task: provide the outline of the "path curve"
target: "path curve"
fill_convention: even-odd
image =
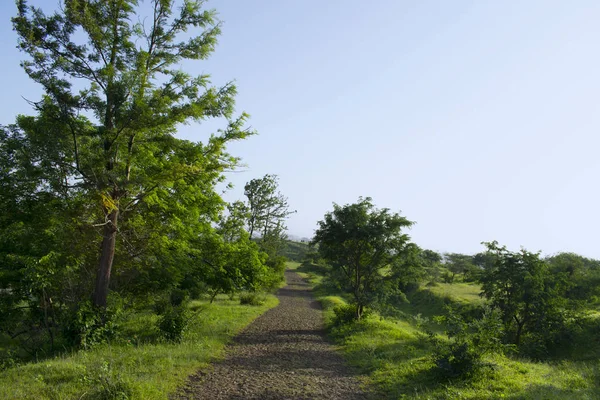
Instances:
[[[213,400],[258,399],[270,400],[281,399],[339,399],[350,400],[367,398],[367,393],[362,391],[355,372],[347,366],[342,358],[325,338],[320,304],[312,298],[309,287],[294,271],[285,271],[287,286],[279,290],[277,295],[281,303],[258,318],[236,337],[226,350],[225,359],[214,363],[208,372],[201,371],[189,378],[188,384],[176,398],[181,399],[209,399]]]

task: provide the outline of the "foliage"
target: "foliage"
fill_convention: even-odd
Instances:
[[[132,394],[129,398],[142,400],[165,399],[174,396],[179,388],[185,384],[189,376],[221,356],[225,346],[234,336],[257,317],[277,304],[277,298],[268,294],[264,306],[241,306],[238,301],[231,301],[220,295],[213,304],[203,301],[193,301],[189,309],[201,308],[202,312],[190,312],[190,323],[182,341],[178,343],[167,342],[156,337],[156,322],[159,318],[156,314],[145,311],[128,312],[121,324],[120,335],[109,343],[96,346],[88,350],[69,353],[62,356],[35,362],[24,363],[0,372],[0,398],[10,400],[88,399],[93,394],[121,392]]]
[[[64,331],[64,335],[70,344],[79,347],[86,349],[108,341],[116,336],[118,325],[116,321],[118,317],[117,312],[112,309],[99,309],[93,306],[90,301],[79,303],[77,309],[72,313],[72,317],[67,320]]]
[[[552,273],[560,275],[566,275],[570,283],[570,287],[566,291],[565,296],[573,302],[583,302],[592,303],[597,301],[600,296],[600,261],[588,258],[572,253],[559,253],[545,259]]]
[[[222,236],[216,235],[208,235],[200,240],[198,244],[200,249],[198,253],[199,263],[192,271],[198,282],[202,281],[207,284],[212,300],[218,293],[226,293],[230,294],[242,291],[254,291],[262,289],[268,284],[271,274],[266,264],[267,256],[264,252],[260,251],[259,246],[250,239],[248,234],[243,232],[235,242],[224,241]]]
[[[443,312],[443,308],[438,312],[431,309],[432,304],[414,296],[432,292],[422,288],[408,296],[412,302],[401,305],[404,312],[393,317],[383,317],[376,314],[362,319],[360,323],[345,324],[341,327],[332,326],[331,321],[335,317],[334,308],[345,304],[344,293],[333,287],[319,284],[315,289],[324,308],[326,320],[332,328],[329,332],[348,362],[364,374],[377,393],[376,398],[425,400],[436,399],[458,400],[501,399],[546,399],[551,400],[574,399],[593,399],[597,397],[598,377],[597,349],[590,353],[591,344],[598,348],[597,341],[589,340],[585,353],[588,361],[536,362],[502,355],[502,347],[499,352],[489,351],[481,357],[481,362],[494,367],[483,367],[481,376],[488,379],[441,379],[433,357],[435,348],[433,342],[423,339],[422,327],[445,329],[445,325],[429,324],[423,315],[435,315]],[[455,308],[459,297],[468,307],[481,302],[474,294],[476,285],[464,283],[440,284],[447,294],[444,298]],[[314,282],[321,282],[324,270],[313,268]],[[468,297],[461,292],[469,287]],[[475,332],[478,328],[470,328],[469,333]],[[456,287],[459,293],[453,293]],[[452,338],[445,343],[452,343]]]
[[[243,305],[261,306],[265,303],[265,299],[264,295],[254,292],[247,292],[249,293],[244,293],[240,295],[240,304]]]
[[[93,389],[87,398],[94,400],[128,400],[134,398],[135,393],[132,387],[119,376],[115,372],[108,362],[104,362],[100,367],[96,374],[91,377],[84,376],[84,379],[91,381],[93,384]]]
[[[437,374],[444,380],[473,378],[482,373],[484,369],[492,367],[491,363],[484,362],[484,356],[489,353],[496,353],[503,354],[506,348],[501,341],[503,326],[499,311],[495,309],[487,309],[481,319],[476,319],[468,322],[450,307],[447,307],[447,315],[436,317],[437,322],[446,326],[447,341],[438,338],[432,331],[428,335],[434,346],[432,356]]]
[[[369,198],[360,199],[357,203],[343,206],[335,204],[333,212],[328,212],[320,223],[312,244],[318,244],[318,250],[323,259],[331,265],[332,269],[331,278],[335,281],[346,291],[352,295],[356,310],[356,319],[360,319],[365,307],[375,302],[379,292],[385,285],[382,269],[399,262],[408,250],[409,237],[401,232],[402,228],[410,227],[413,223],[398,214],[392,213],[387,209],[376,209]]]
[[[553,274],[537,253],[532,253],[523,249],[518,252],[510,252],[504,247],[498,246],[497,242],[486,243],[489,255],[493,257],[494,263],[484,271],[481,277],[482,293],[492,306],[500,310],[506,334],[509,341],[536,358],[543,358],[553,345],[553,340],[565,329],[568,318],[578,318],[568,307],[568,302],[565,295],[571,284],[564,274],[558,273]]]
[[[174,288],[171,292],[169,297],[170,303],[171,306],[176,307],[180,306],[185,304],[189,298],[189,295],[187,291],[182,289]]]
[[[188,309],[184,304],[167,308],[159,320],[158,327],[162,335],[167,341],[174,342],[181,342],[190,320]]]
[[[450,272],[444,279],[447,283],[453,283],[456,276],[458,274],[463,275],[463,280],[467,282],[476,280],[479,273],[480,269],[474,265],[472,256],[458,253],[447,253],[445,256],[445,262],[444,264]]]
[[[287,259],[291,261],[298,262],[304,261],[307,256],[310,252],[310,249],[308,243],[299,242],[290,240],[286,240],[282,249],[281,254]]]
[[[159,278],[179,277],[174,268],[185,258],[190,237],[210,228],[222,206],[222,201],[213,187],[223,179],[222,171],[236,167],[237,160],[223,151],[229,141],[244,138],[253,132],[242,129],[247,116],[233,117],[235,87],[229,83],[222,87],[212,87],[208,75],[192,76],[177,67],[186,60],[204,60],[214,50],[220,27],[214,12],[203,10],[201,2],[187,0],[177,13],[173,1],[153,0],[150,20],[143,18],[136,0],[102,1],[65,1],[64,6],[49,16],[19,0],[13,26],[19,36],[19,48],[30,57],[21,64],[30,78],[42,86],[45,94],[41,101],[32,103],[38,113],[38,117],[20,117],[11,131],[23,133],[39,161],[23,165],[24,175],[35,178],[39,183],[19,188],[17,201],[32,195],[56,200],[64,212],[57,227],[59,244],[67,233],[82,224],[87,235],[76,241],[82,253],[75,252],[76,260],[86,271],[85,278],[96,277],[93,285],[82,286],[94,293],[94,305],[106,307],[113,263],[120,265],[115,288],[127,287],[132,279],[146,287],[174,283]],[[177,124],[222,117],[228,120],[227,129],[201,143],[193,143],[175,138]],[[64,253],[63,246],[50,244],[50,249]],[[155,270],[158,264],[173,274]],[[60,256],[73,257],[68,251]]]
[[[338,328],[356,321],[356,307],[352,305],[344,304],[335,306],[332,310],[334,315],[331,319],[331,327]],[[360,318],[368,317],[369,313],[367,309]]]
[[[284,222],[287,217],[296,211],[290,211],[287,198],[282,195],[278,190],[278,176],[266,174],[263,178],[253,179],[245,185],[244,192],[248,200],[250,215],[248,222],[248,230],[251,237],[256,233],[261,235],[263,241],[280,237],[281,232],[285,230]]]
[[[432,266],[436,264],[441,262],[443,259],[442,255],[437,252],[428,249],[424,249],[422,252],[422,257],[428,265],[428,266]]]
[[[245,227],[250,216],[250,210],[244,202],[240,201],[236,201],[227,205],[228,214],[220,219],[218,232],[226,242],[235,242],[239,240],[243,240],[246,233]]]
[[[389,276],[395,287],[405,293],[418,289],[419,284],[425,275],[425,267],[427,263],[422,251],[418,246],[413,243],[407,243],[403,250],[390,266],[390,272]]]

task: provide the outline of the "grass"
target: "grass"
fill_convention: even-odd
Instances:
[[[277,305],[278,300],[270,294],[262,306],[240,306],[238,299],[230,300],[225,296],[219,296],[212,305],[205,301],[195,301],[190,304],[192,319],[183,341],[177,344],[160,342],[156,331],[151,328],[155,326],[158,316],[150,312],[132,314],[123,325],[123,339],[108,345],[102,345],[87,351],[80,351],[53,359],[25,364],[0,372],[0,399],[122,399],[166,399],[185,383],[187,377],[199,369],[203,368],[220,356],[225,345],[230,339],[253,320],[267,310]]]
[[[600,361],[566,361],[554,363],[541,363],[501,356],[490,356],[485,360],[496,365],[495,369],[488,371],[485,376],[475,380],[450,382],[441,380],[434,372],[431,355],[433,350],[429,341],[425,339],[417,323],[419,317],[443,311],[443,305],[451,302],[469,304],[481,302],[477,285],[461,283],[438,285],[422,289],[411,295],[413,303],[403,307],[404,318],[386,318],[373,314],[357,323],[335,327],[331,323],[334,315],[333,307],[347,303],[339,293],[327,292],[324,285],[314,288],[323,306],[332,337],[339,345],[348,362],[368,375],[367,384],[372,385],[384,398],[424,400],[461,399],[549,399],[574,399],[583,400],[600,399]],[[318,271],[315,267],[303,266],[296,269],[312,279],[313,284],[322,282],[323,277],[317,277]]]
[[[428,290],[437,295],[443,297],[449,297],[453,302],[477,304],[483,304],[484,301],[480,295],[481,291],[481,286],[474,283],[461,283],[437,283],[433,286],[428,287]]]
[[[286,269],[293,270],[295,270],[302,265],[300,264],[302,263],[298,262],[290,261],[286,261]]]

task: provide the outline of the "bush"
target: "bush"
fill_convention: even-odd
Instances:
[[[12,349],[8,349],[1,357],[0,355],[0,371],[15,367],[19,364],[20,360],[16,351]]]
[[[181,342],[181,341],[189,323],[189,314],[187,308],[182,305],[169,308],[161,317],[158,322],[158,327],[161,334],[167,341],[174,342]]]
[[[334,316],[332,320],[332,325],[337,327],[351,323],[356,320],[356,306],[350,305],[338,305],[333,308]]]
[[[205,292],[205,290],[203,291],[201,287],[197,286],[196,286],[189,289],[189,293],[190,299],[195,300],[196,300],[200,299]]]
[[[334,316],[331,322],[334,327],[337,327],[349,324],[357,321],[356,310],[356,305],[349,304],[347,305],[338,305],[333,308]],[[362,315],[362,319],[368,317],[370,313],[369,310],[364,310]]]
[[[448,344],[437,340],[434,352],[433,358],[436,368],[437,374],[442,378],[450,380],[456,378],[467,378],[472,377],[480,371],[484,365],[481,359],[481,355],[468,341],[452,341]]]
[[[286,264],[287,260],[285,257],[281,256],[276,256],[278,257],[271,257],[266,261],[266,265],[271,268],[275,272],[283,277],[286,269]]]
[[[454,281],[455,275],[447,271],[446,270],[443,274],[442,272],[441,279],[446,283],[453,283]]]
[[[240,295],[240,304],[242,305],[246,305],[259,306],[263,305],[265,301],[265,296],[261,295],[256,292],[249,292]]]
[[[481,319],[477,319],[467,323],[461,315],[451,308],[447,308],[448,312],[447,316],[436,318],[439,323],[447,323],[447,333],[449,341],[440,340],[434,333],[429,332],[429,337],[434,346],[433,359],[436,374],[441,378],[447,380],[473,378],[488,368],[493,368],[493,364],[484,362],[482,357],[488,353],[502,353],[506,350],[506,346],[502,344],[503,326],[499,311],[495,309],[489,309],[485,311]]]
[[[118,311],[110,308],[104,309],[100,309],[93,306],[89,300],[80,304],[76,310],[71,314],[63,331],[65,339],[72,345],[86,349],[98,344],[104,343],[112,338],[116,335],[118,327],[116,323],[116,319]]]
[[[173,307],[176,307],[181,305],[186,302],[189,298],[189,294],[187,290],[185,290],[176,288],[171,291],[169,299],[170,303]]]

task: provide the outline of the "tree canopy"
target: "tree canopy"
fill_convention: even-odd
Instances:
[[[212,188],[222,177],[222,172],[235,167],[237,159],[224,152],[225,146],[229,141],[244,138],[253,132],[243,129],[247,114],[233,115],[235,87],[231,82],[219,87],[211,85],[208,75],[190,75],[178,66],[185,60],[204,60],[213,52],[221,29],[213,11],[204,10],[200,1],[184,1],[177,11],[174,0],[152,0],[149,19],[140,19],[138,2],[134,0],[65,0],[62,8],[50,15],[20,0],[13,25],[19,36],[19,48],[30,57],[22,64],[29,77],[43,86],[45,96],[38,102],[31,102],[39,116],[22,118],[9,130],[28,137],[43,161],[33,166],[45,170],[39,173],[43,187],[80,200],[86,211],[80,219],[100,229],[102,239],[98,256],[93,300],[97,306],[105,306],[114,262],[127,257],[139,257],[139,245],[146,247],[149,240],[158,242],[154,248],[176,246],[177,237],[189,235],[199,220],[214,221],[222,202]],[[176,125],[190,121],[202,121],[209,118],[226,118],[227,127],[201,144],[175,138]],[[117,242],[117,236],[123,236],[123,243]]]
[[[413,223],[397,213],[393,213],[388,209],[377,209],[372,202],[372,198],[359,198],[357,203],[342,206],[335,204],[332,212],[326,213],[324,219],[320,221],[313,240],[313,244],[318,245],[318,250],[320,254],[333,268],[335,278],[343,288],[352,294],[356,307],[356,318],[360,319],[366,306],[370,305],[375,299],[379,288],[383,285],[383,279],[382,270],[402,260],[409,249],[409,236],[401,230],[410,227]]]

